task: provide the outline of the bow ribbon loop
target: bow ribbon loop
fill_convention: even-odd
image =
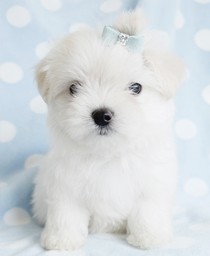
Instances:
[[[143,49],[144,39],[142,35],[137,35],[131,36],[124,33],[122,33],[110,26],[105,26],[102,35],[102,39],[103,37],[104,42],[110,45],[120,44],[125,47],[130,51],[134,53],[137,52],[141,52]]]

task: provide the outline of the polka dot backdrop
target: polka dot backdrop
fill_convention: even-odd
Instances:
[[[165,248],[147,252],[140,251],[127,245],[122,236],[104,235],[90,236],[86,246],[74,255],[151,255],[200,255],[210,255],[210,100],[210,0],[176,0],[172,1],[162,0],[157,1],[153,0],[93,0],[89,1],[81,0],[54,0],[20,1],[13,0],[0,2],[0,104],[0,255],[57,255],[57,252],[44,252],[39,245],[39,238],[41,229],[34,221],[31,215],[30,200],[34,175],[46,152],[49,144],[46,126],[46,120],[47,106],[37,92],[34,80],[34,65],[46,55],[57,39],[80,28],[87,27],[93,27],[99,24],[110,24],[121,11],[136,8],[143,8],[150,22],[149,26],[153,29],[160,29],[165,37],[171,40],[171,45],[175,52],[182,57],[188,69],[185,83],[178,93],[176,99],[177,110],[174,125],[174,134],[176,139],[180,173],[174,223],[176,234],[174,241]],[[64,252],[58,255],[67,255]]]

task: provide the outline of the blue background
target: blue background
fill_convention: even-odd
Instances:
[[[171,255],[210,255],[210,194],[209,190],[210,186],[210,0],[176,0],[172,1],[162,0],[89,0],[31,0],[25,1],[11,0],[0,2],[0,254],[5,256],[14,255],[94,255],[98,256],[105,255]],[[176,139],[180,173],[177,197],[177,204],[174,222],[176,234],[174,243],[165,248],[148,251],[138,250],[126,244],[124,237],[109,235],[91,235],[85,247],[75,253],[45,252],[39,245],[39,239],[41,228],[32,220],[30,210],[30,198],[32,187],[32,180],[36,171],[35,165],[48,150],[48,135],[46,127],[46,107],[38,94],[34,78],[34,66],[46,53],[56,40],[82,26],[93,26],[111,24],[121,11],[143,7],[149,21],[149,28],[162,30],[170,40],[173,50],[182,57],[187,67],[187,78],[175,99],[177,108],[174,126],[174,132]]]

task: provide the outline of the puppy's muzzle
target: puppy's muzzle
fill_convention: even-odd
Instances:
[[[96,125],[97,125],[102,128],[107,126],[108,125],[109,125],[113,118],[113,112],[112,112],[108,109],[104,108],[102,109],[98,109],[92,112],[92,117]]]

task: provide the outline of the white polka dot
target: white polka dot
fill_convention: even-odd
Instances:
[[[12,208],[12,209],[6,212],[3,219],[6,224],[10,226],[17,226],[27,224],[30,222],[30,217],[28,213],[24,209],[20,208]]]
[[[5,182],[1,182],[0,180],[0,191],[8,187],[8,184]]]
[[[180,29],[184,26],[185,20],[183,15],[179,9],[176,13],[175,18],[174,24],[176,29]]]
[[[195,34],[195,38],[194,39],[197,46],[202,50],[206,51],[210,51],[210,29],[203,29],[199,31]]]
[[[105,13],[112,12],[116,11],[120,9],[122,5],[122,1],[120,0],[105,0],[100,7],[100,10]]]
[[[203,196],[207,194],[208,194],[209,188],[206,182],[203,180],[199,178],[191,178],[185,183],[184,188],[185,191],[188,195],[196,197]]]
[[[16,134],[16,130],[15,126],[11,123],[7,121],[3,120],[1,121],[0,122],[0,142],[2,142],[2,143],[11,141],[15,136]]]
[[[36,46],[36,51],[35,49],[36,55],[39,59],[40,59],[44,58],[47,54],[51,48],[53,46],[48,42],[43,42],[41,43]]]
[[[23,77],[23,72],[20,66],[19,66],[15,63],[11,62],[7,62],[0,65],[0,79],[7,83],[11,83],[11,84],[19,82]]]
[[[210,105],[210,85],[209,85],[205,87],[202,92],[202,96],[205,102]]]
[[[177,136],[182,139],[187,140],[192,138],[196,135],[197,131],[197,129],[195,125],[192,121],[186,119],[182,119],[182,120],[177,121],[175,125],[175,131]]]
[[[81,29],[90,28],[90,26],[88,24],[84,23],[75,23],[71,25],[69,31],[71,33]]]
[[[165,248],[170,249],[184,249],[192,247],[193,243],[194,245],[194,240],[192,238],[188,237],[187,237],[181,236],[183,237],[175,237],[173,242],[170,244],[166,246],[165,247]]]
[[[43,155],[39,154],[35,154],[30,156],[25,160],[25,169],[30,169],[36,167],[36,166],[40,165],[41,162],[43,158]]]
[[[34,97],[30,102],[30,107],[33,112],[41,114],[47,113],[47,106],[46,104],[41,97],[42,96],[36,96],[38,97]]]
[[[195,0],[195,2],[202,4],[206,4],[210,3],[210,0]]]
[[[16,5],[14,6],[13,6],[7,11],[6,16],[7,19],[10,24],[16,27],[23,27],[27,25],[30,21],[31,20],[31,16],[27,9],[21,6]]]
[[[41,4],[42,4],[44,8],[50,11],[57,11],[62,7],[62,3],[61,0],[41,0]]]

